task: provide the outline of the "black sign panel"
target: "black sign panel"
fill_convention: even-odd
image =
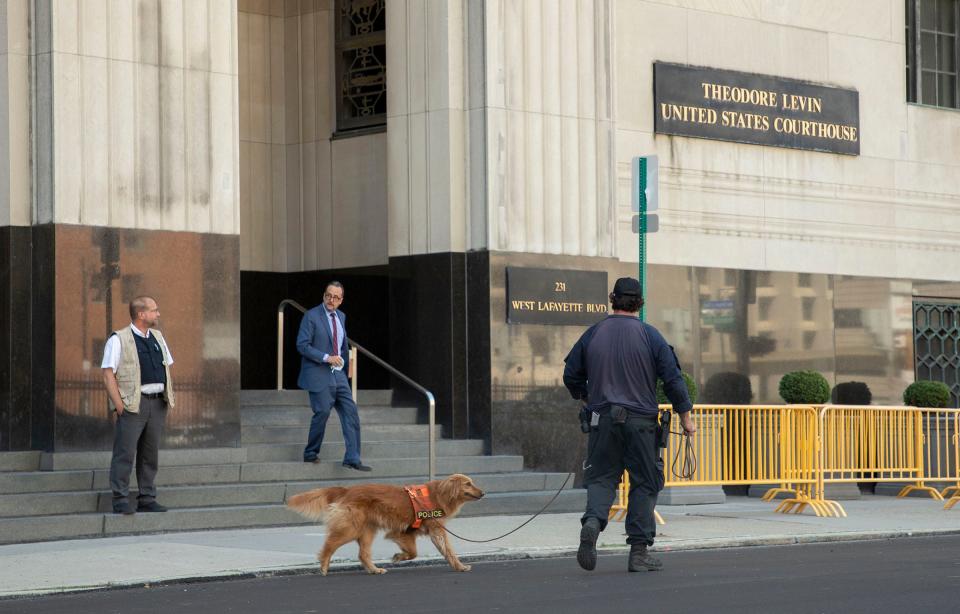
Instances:
[[[507,322],[512,324],[591,325],[606,316],[608,304],[607,272],[601,271],[585,271],[506,267],[506,279]]]
[[[654,94],[655,132],[660,133],[764,145],[856,155],[860,153],[859,93],[855,90],[824,86],[803,81],[732,71],[656,62],[654,66]]]

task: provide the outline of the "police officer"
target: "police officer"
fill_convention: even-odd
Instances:
[[[655,508],[658,494],[664,484],[664,467],[657,441],[658,417],[656,382],[660,379],[687,436],[693,435],[697,428],[689,413],[692,405],[674,350],[656,329],[637,318],[643,302],[639,280],[627,277],[618,279],[610,296],[612,313],[584,333],[565,359],[564,382],[573,397],[584,403],[591,424],[584,478],[587,495],[586,511],[583,516],[577,561],[584,570],[594,570],[597,561],[596,542],[600,533],[606,526],[609,512],[624,468],[629,472],[630,486],[626,523],[627,543],[631,546],[628,571],[659,570],[663,564],[647,552],[655,537]]]

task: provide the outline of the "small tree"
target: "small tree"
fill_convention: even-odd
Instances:
[[[833,390],[831,396],[831,402],[840,405],[850,405],[861,406],[870,405],[872,401],[872,394],[866,383],[862,382],[851,381],[838,384]]]
[[[717,404],[750,404],[753,395],[751,383],[749,378],[743,374],[732,372],[721,372],[715,374],[708,379],[703,389],[702,397],[704,403]]]
[[[917,381],[907,387],[903,394],[904,403],[909,406],[931,408],[944,408],[948,406],[950,398],[950,393],[948,387],[944,384],[940,382],[930,381]]]
[[[682,372],[682,376],[686,385],[691,402],[696,403],[698,392],[698,388],[692,376],[685,372]],[[656,391],[657,397],[658,404],[668,404],[672,402],[665,396],[663,381],[658,378]]]
[[[796,371],[785,374],[779,382],[779,394],[787,404],[824,404],[830,399],[830,387],[824,376],[815,371]]]

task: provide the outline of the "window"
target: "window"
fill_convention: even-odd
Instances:
[[[960,46],[957,41],[960,36],[960,0],[905,0],[906,21],[905,25],[907,101],[949,108],[958,108],[958,67],[960,63]]]
[[[798,287],[805,288],[812,287],[812,278],[810,273],[798,273],[798,279],[797,283]]]
[[[770,313],[770,309],[774,300],[773,297],[762,297],[758,299],[758,319],[761,321],[765,321],[769,320]]]
[[[813,331],[804,331],[802,336],[803,350],[809,350],[813,348],[817,332]]]
[[[815,298],[811,297],[804,297],[802,300],[802,319],[805,321],[810,321],[814,320],[813,315],[815,302]]]
[[[848,308],[840,308],[835,310],[834,314],[835,328],[863,328],[862,317],[862,312],[860,309]]]
[[[733,287],[737,286],[737,271],[732,269],[726,269],[724,272],[724,285],[729,287]]]
[[[361,129],[386,126],[386,87],[385,0],[336,0],[336,45],[338,93],[337,100],[337,131],[342,132]]]

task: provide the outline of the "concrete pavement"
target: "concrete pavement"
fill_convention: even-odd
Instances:
[[[317,572],[315,554],[325,538],[323,525],[278,528],[193,532],[21,544],[0,546],[0,598],[169,583],[190,580]],[[866,496],[862,500],[844,502],[848,518],[817,518],[808,509],[803,515],[774,513],[774,504],[747,497],[728,497],[724,504],[658,507],[667,524],[660,527],[655,550],[661,551],[873,539],[923,535],[960,534],[960,509],[943,510],[943,503],[927,499]],[[453,546],[463,561],[561,556],[576,552],[579,532],[579,514],[544,514],[507,538],[480,545],[453,538]],[[463,537],[479,540],[495,537],[519,525],[527,516],[486,516],[451,520],[447,527]],[[602,551],[614,552],[626,549],[622,523],[611,522],[597,544]],[[331,568],[335,570],[359,569],[356,544],[348,544],[337,552]],[[445,564],[428,539],[418,540],[419,558],[406,564]],[[389,561],[396,549],[393,543],[379,538],[374,545],[374,557],[379,563]]]

